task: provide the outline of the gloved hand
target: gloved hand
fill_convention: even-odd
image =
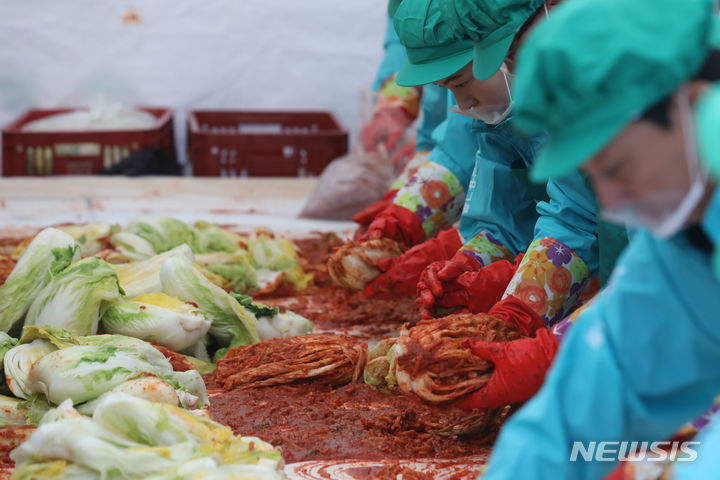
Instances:
[[[545,322],[534,311],[531,307],[512,295],[508,295],[503,299],[497,302],[487,313],[503,321],[522,333],[527,336],[531,336],[540,329],[546,328]],[[505,293],[501,291],[500,295]]]
[[[403,295],[410,295],[416,292],[417,284],[424,269],[433,262],[449,259],[462,245],[462,241],[457,229],[452,228],[442,232],[435,238],[415,246],[398,257],[382,259],[378,263],[378,268],[384,272],[365,288],[364,293],[365,297],[371,297],[381,293],[391,293]]]
[[[487,384],[482,388],[466,397],[457,404],[462,409],[485,408],[496,408],[513,403],[526,401],[534,395],[540,388],[557,350],[559,345],[557,339],[544,327],[537,330],[534,338],[525,338],[508,342],[486,342],[474,340],[468,340],[468,346],[474,354],[493,363],[494,370]]]
[[[495,261],[484,268],[470,256],[460,251],[449,262],[437,262],[431,265],[424,271],[418,284],[418,302],[421,308],[422,319],[432,318],[437,307],[445,308],[462,307],[457,313],[484,313],[500,299],[522,258],[522,254],[517,257],[514,264],[504,260]]]
[[[360,212],[355,215],[352,220],[360,225],[354,234],[354,240],[358,241],[366,232],[368,227],[379,213],[380,213],[391,204],[392,200],[397,193],[398,189],[397,188],[388,191],[379,201],[373,203]]]
[[[401,107],[385,107],[379,109],[375,112],[371,121],[363,127],[361,134],[363,147],[366,152],[374,152],[378,150],[378,145],[383,144],[388,152],[393,151],[403,136],[405,131],[412,121]]]
[[[390,203],[383,211],[378,214],[368,227],[366,233],[360,236],[359,240],[363,241],[381,238],[389,238],[401,243],[407,247],[411,247],[425,241],[426,235],[421,222],[415,213],[406,208]]]

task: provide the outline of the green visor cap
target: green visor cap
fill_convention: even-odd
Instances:
[[[462,37],[472,40],[474,47],[474,59],[473,70],[474,76],[480,80],[484,80],[494,75],[499,69],[506,57],[517,32],[540,7],[541,9],[546,0],[445,0],[444,14],[452,29],[459,32]]]
[[[513,116],[515,128],[529,136],[547,132],[549,140],[537,159],[532,172],[532,179],[539,181],[569,173],[600,151],[623,129],[651,106],[671,94],[698,72],[716,43],[719,22],[713,11],[713,0],[584,0],[567,2],[554,9],[552,15],[532,32],[520,51],[512,93],[514,102]]]
[[[701,97],[695,111],[695,129],[700,156],[701,160],[717,183],[720,179],[720,85],[716,85]]]
[[[468,42],[461,43],[439,47],[413,48],[406,48],[408,60],[399,71],[395,81],[401,86],[412,86],[423,85],[439,81],[456,73],[473,60],[473,46]]]
[[[387,9],[389,18],[393,18],[395,14],[395,13],[399,6],[402,1],[403,0],[389,0]]]
[[[439,81],[454,74],[473,60],[473,45],[471,41],[463,38],[445,21],[442,2],[438,0],[412,0],[401,3],[394,15],[394,26],[400,40],[406,49],[408,60],[398,73],[396,80],[398,85],[405,86],[422,85]]]

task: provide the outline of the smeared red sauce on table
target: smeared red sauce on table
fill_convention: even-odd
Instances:
[[[363,384],[351,384],[335,389],[328,386],[315,384],[297,385],[235,390],[212,395],[209,409],[214,419],[231,427],[236,434],[256,436],[282,448],[286,463],[311,460],[414,458],[457,458],[481,454],[487,451],[487,446],[497,432],[497,426],[481,438],[473,437],[442,436],[436,431],[455,424],[468,416],[468,412],[452,407],[440,407],[427,404],[416,398],[378,392]]]

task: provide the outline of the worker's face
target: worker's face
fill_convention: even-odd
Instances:
[[[693,180],[699,179],[697,158],[694,152],[694,139],[691,130],[692,119],[690,109],[695,97],[687,88],[686,107],[681,109],[679,102],[681,98],[677,92],[673,98],[670,116],[671,124],[668,128],[643,119],[633,122],[623,130],[602,150],[582,167],[591,175],[596,192],[604,210],[615,211],[630,209],[658,222],[679,206],[690,190]],[[686,223],[698,223],[705,205],[701,200],[693,209]]]
[[[485,105],[500,105],[507,104],[509,97],[508,87],[506,86],[504,74],[500,71],[488,79],[481,81],[476,79],[473,75],[472,61],[469,64],[454,74],[436,83],[441,86],[448,88],[454,95],[458,105],[461,110],[467,110],[473,107],[477,107]]]

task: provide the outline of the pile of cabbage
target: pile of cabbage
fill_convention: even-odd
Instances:
[[[124,393],[113,393],[99,401],[91,416],[85,416],[74,409],[70,399],[44,415],[37,429],[28,440],[13,451],[11,457],[16,463],[16,469],[11,478],[19,480],[70,479],[110,479],[187,480],[242,479],[272,480],[285,478],[282,471],[283,463],[280,452],[258,438],[234,436],[230,428],[221,425],[205,417],[167,404],[150,402]]]
[[[18,466],[13,478],[151,478],[155,479],[282,478],[280,453],[260,440],[235,438],[230,430],[193,413],[209,403],[202,375],[215,370],[211,358],[218,359],[230,348],[272,338],[302,335],[312,332],[313,323],[299,315],[263,305],[244,294],[286,281],[298,289],[307,288],[313,277],[303,271],[291,241],[260,230],[246,239],[209,223],[198,222],[193,226],[165,217],[148,216],[134,220],[124,229],[102,225],[82,225],[43,229],[30,242],[18,248],[17,263],[0,290],[0,368],[5,374],[0,380],[0,426],[39,425],[37,431],[11,454]]]
[[[92,335],[99,332],[131,336],[209,361],[208,349],[217,359],[230,347],[250,344],[269,338],[300,335],[311,332],[314,324],[299,315],[267,307],[234,289],[231,283],[254,282],[264,274],[305,284],[312,280],[302,271],[290,241],[264,232],[257,232],[248,238],[248,251],[240,247],[240,236],[210,224],[198,223],[196,228],[170,218],[150,216],[139,218],[108,238],[107,230],[96,225],[65,227],[67,231],[51,228],[41,231],[26,247],[12,272],[0,289],[0,330],[18,338],[23,325],[60,328],[76,335]],[[102,238],[117,246],[115,260],[134,258],[122,263],[112,263],[96,255],[103,251]]]
[[[271,292],[281,284],[287,284],[299,291],[305,290],[312,284],[313,276],[302,269],[294,244],[288,239],[275,234],[266,229],[258,228],[251,235],[244,237],[225,229],[204,221],[195,222],[192,226],[177,219],[154,215],[146,215],[133,220],[124,228],[107,224],[70,225],[57,227],[72,236],[81,246],[83,256],[98,254],[112,264],[142,261],[182,245],[188,245],[195,255],[196,262],[203,267],[205,273],[227,290],[246,294]]]

